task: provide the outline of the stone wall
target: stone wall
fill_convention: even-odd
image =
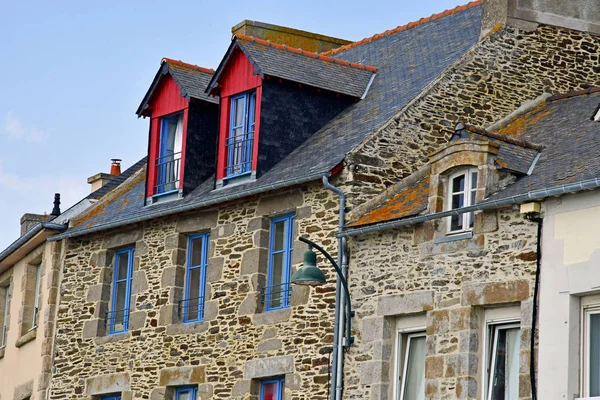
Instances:
[[[482,225],[476,225],[472,238],[452,241],[423,240],[423,226],[373,233],[353,238],[350,242],[350,270],[351,294],[356,313],[356,344],[347,351],[345,371],[345,399],[384,399],[393,398],[395,339],[395,322],[398,318],[421,317],[426,327],[426,398],[431,399],[481,399],[484,315],[487,308],[503,306],[520,306],[521,340],[520,399],[528,399],[530,395],[529,372],[531,309],[536,266],[536,224],[526,221],[516,210],[504,209],[487,215],[485,219],[497,219],[496,227],[487,233]]]
[[[600,37],[581,32],[547,26],[541,26],[531,32],[520,31],[516,28],[496,26],[492,33],[447,71],[438,82],[414,100],[411,104],[350,154],[346,161],[346,168],[350,181],[345,189],[349,196],[350,205],[360,205],[425,164],[430,154],[444,144],[457,122],[464,121],[477,126],[486,127],[511,113],[521,105],[536,98],[546,91],[565,92],[593,85],[600,86],[600,67],[598,56],[600,49]]]
[[[307,235],[335,254],[337,242],[334,235],[337,225],[338,200],[318,183],[260,198],[250,198],[212,210],[159,219],[132,227],[70,240],[65,251],[61,299],[58,315],[55,360],[51,399],[95,399],[103,393],[122,391],[124,398],[153,399],[171,398],[175,385],[198,384],[200,399],[251,399],[258,394],[258,379],[285,374],[286,398],[303,399],[326,399],[328,394],[328,352],[333,340],[334,275],[327,270],[331,284],[316,289],[293,287],[291,308],[262,313],[260,290],[265,281],[268,258],[269,217],[296,212],[296,236]],[[205,322],[183,324],[177,314],[177,302],[182,297],[187,233],[210,232],[210,243]],[[103,327],[104,313],[107,309],[113,262],[112,251],[126,245],[135,245],[130,328],[127,333],[107,335]],[[300,264],[306,246],[296,241],[293,255],[294,269]]]

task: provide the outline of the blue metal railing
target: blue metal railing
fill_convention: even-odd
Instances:
[[[290,283],[284,283],[267,286],[261,289],[261,299],[263,303],[267,306],[267,309],[283,307],[289,305],[289,299],[291,296],[292,291],[292,287]]]
[[[120,310],[116,310],[110,311],[105,313],[105,327],[109,326],[109,332],[112,333],[123,332],[128,330],[128,327],[130,311],[129,309],[122,309]]]
[[[183,318],[184,322],[193,321],[200,321],[204,319],[204,296],[200,297],[192,298],[180,300],[178,303],[178,314],[179,318]]]
[[[243,136],[231,136],[227,138],[226,143],[228,154],[226,170],[226,176],[231,177],[249,172],[252,170],[252,165],[253,131]]]

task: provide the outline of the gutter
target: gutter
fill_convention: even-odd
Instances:
[[[550,197],[600,188],[600,178],[585,180],[575,183],[568,184],[549,189],[541,189],[497,200],[492,200],[484,201],[475,205],[447,211],[381,223],[360,228],[349,229],[336,235],[338,237],[350,237],[375,232],[393,229],[438,219],[454,215],[461,215],[465,213],[481,210],[487,210],[505,207],[535,200],[539,200]]]
[[[32,228],[10,245],[6,249],[0,253],[0,261],[2,261],[14,252],[24,244],[34,237],[43,230],[63,232],[67,229],[67,225],[59,224],[48,222],[41,222]]]
[[[52,241],[56,241],[85,235],[101,231],[162,217],[199,209],[225,202],[239,199],[245,197],[283,188],[290,186],[311,182],[329,175],[329,173],[320,172],[305,177],[291,180],[282,181],[275,184],[266,185],[228,195],[219,196],[214,198],[196,203],[179,206],[157,211],[145,213],[141,215],[114,222],[106,223],[78,231],[67,232],[53,236],[47,240]]]

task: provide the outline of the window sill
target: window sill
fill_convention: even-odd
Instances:
[[[264,325],[269,325],[278,323],[288,321],[291,315],[291,307],[281,309],[273,310],[266,312],[255,314],[253,320],[255,325],[259,326]]]
[[[166,331],[167,335],[197,334],[202,333],[207,331],[209,327],[209,323],[206,321],[199,321],[197,322],[193,322],[181,323],[170,325],[168,325]]]
[[[128,339],[132,336],[131,335],[130,331],[126,331],[124,332],[115,333],[111,334],[107,334],[106,336],[97,337],[95,341],[97,345],[98,344],[103,344],[115,342]]]
[[[459,232],[451,233],[447,234],[447,236],[435,239],[433,244],[437,244],[450,242],[468,239],[470,239],[474,236],[472,231],[466,231],[464,232]]]
[[[34,340],[36,338],[37,334],[37,328],[34,328],[18,338],[15,344],[15,345],[18,349],[27,343]]]

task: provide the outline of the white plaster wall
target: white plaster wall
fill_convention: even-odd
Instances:
[[[52,245],[47,243],[41,246],[47,247],[44,254],[46,258],[42,264],[45,270],[40,287],[40,304],[41,310],[39,315],[36,338],[19,348],[15,346],[18,336],[19,315],[22,303],[21,283],[27,263],[31,258],[40,252],[43,248],[38,248],[12,267],[13,274],[12,283],[12,297],[10,301],[10,323],[4,357],[0,361],[0,399],[13,400],[15,388],[31,380],[34,382],[32,399],[38,399],[37,391],[39,378],[42,371],[42,344],[44,340],[44,332],[45,316],[47,308],[48,292],[47,284],[51,267],[50,246]]]
[[[544,223],[542,235],[542,256],[539,307],[538,399],[566,399],[571,400],[580,396],[580,300],[582,296],[600,293],[600,191],[593,191],[549,200],[544,203]]]

